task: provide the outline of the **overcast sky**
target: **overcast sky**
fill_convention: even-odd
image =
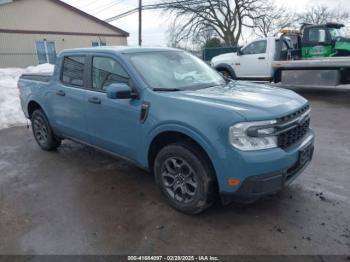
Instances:
[[[137,7],[138,5],[138,0],[63,0],[63,1],[80,9],[101,19],[105,19],[124,12]],[[168,42],[167,35],[167,31],[169,20],[161,11],[151,10],[145,10],[143,13],[143,45],[148,46],[165,46]],[[281,5],[296,11],[297,12],[302,12],[308,5],[319,4],[323,4],[332,7],[350,8],[350,0],[275,0],[278,5]],[[130,33],[128,40],[128,45],[137,45],[138,31],[138,16],[137,13],[126,17],[112,22],[112,24]],[[143,0],[144,5],[160,2],[158,0]]]

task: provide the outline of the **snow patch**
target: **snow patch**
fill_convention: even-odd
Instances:
[[[50,64],[42,64],[37,66],[30,66],[24,69],[22,68],[10,68],[0,69],[0,129],[6,128],[17,125],[22,125],[26,123],[26,119],[21,108],[19,96],[19,91],[17,87],[17,82],[21,74],[52,73],[54,66]]]

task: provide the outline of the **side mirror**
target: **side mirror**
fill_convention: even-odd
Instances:
[[[107,97],[111,99],[134,99],[138,97],[138,95],[132,91],[128,85],[124,83],[116,83],[108,86],[106,90],[107,92]]]
[[[237,52],[237,56],[239,56],[243,55],[242,48],[243,47],[238,47]]]

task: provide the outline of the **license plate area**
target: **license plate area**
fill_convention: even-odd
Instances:
[[[308,161],[312,159],[313,154],[314,150],[314,147],[312,143],[305,148],[301,150],[300,149],[299,156],[299,166],[301,166],[305,165]]]

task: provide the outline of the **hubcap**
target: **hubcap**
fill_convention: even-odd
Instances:
[[[38,142],[42,145],[46,144],[48,139],[48,133],[47,128],[43,119],[39,117],[38,117],[34,119],[33,124],[34,134]]]
[[[165,187],[167,192],[173,199],[182,203],[186,203],[191,202],[197,193],[198,183],[195,172],[189,164],[184,160],[180,158],[175,157],[171,157],[166,160],[163,165],[161,169],[162,182]]]

